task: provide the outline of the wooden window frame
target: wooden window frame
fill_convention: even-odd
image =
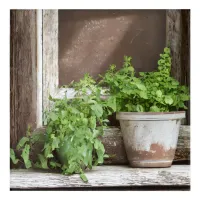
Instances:
[[[59,18],[59,10],[43,10],[39,12],[39,19],[43,19],[38,21],[39,31],[42,26],[42,34],[38,34],[39,38],[39,41],[43,41],[41,45],[42,50],[38,51],[39,55],[39,59],[43,59],[40,62],[40,76],[42,72],[42,91],[38,89],[40,97],[39,96],[38,107],[39,116],[38,120],[40,125],[42,124],[41,119],[42,121],[42,112],[50,107],[49,95],[56,97],[62,97],[65,95],[66,89],[62,88],[59,88],[59,80],[58,47],[58,40]],[[180,80],[181,68],[181,56],[180,58],[181,50],[181,10],[166,10],[166,45],[170,45],[173,59],[172,64],[172,72],[173,76]],[[41,84],[39,84],[40,89],[41,88]],[[42,51],[42,56],[40,55]]]
[[[58,40],[59,18],[59,10],[44,10],[41,12],[42,18],[42,64],[41,68],[43,81],[42,86],[42,111],[50,109],[51,103],[49,100],[49,95],[50,95],[56,98],[61,98],[65,96],[67,89],[65,88],[59,88],[59,80],[58,47],[59,42]],[[166,46],[170,46],[172,58],[172,76],[181,82],[182,75],[184,72],[181,67],[181,45],[182,41],[181,14],[181,10],[166,10]],[[116,142],[122,146],[122,142],[120,130],[116,127],[109,127],[105,132],[105,138],[108,137],[110,142],[110,132],[112,136],[115,132],[116,138]],[[178,147],[185,152],[187,152],[190,146],[184,144],[189,140],[189,128],[184,126],[180,129],[188,129],[186,132],[186,139],[183,144],[181,139],[185,133],[184,131],[180,131],[179,138]],[[181,156],[177,159],[184,159],[189,157],[189,153],[186,153],[186,156]],[[116,129],[120,133],[116,135]],[[113,148],[117,148],[113,144]],[[116,161],[116,163],[120,163],[120,161]],[[123,151],[123,146],[121,151]],[[177,150],[177,155],[179,154]],[[42,115],[42,112],[39,113]],[[41,107],[41,105],[38,106]]]
[[[11,12],[11,97],[11,131],[10,135],[11,141],[11,146],[14,148],[21,137],[25,135],[27,126],[29,123],[35,132],[39,132],[41,129],[45,131],[45,127],[43,127],[43,111],[50,108],[49,94],[50,95],[56,98],[65,96],[66,89],[59,89],[59,77],[58,54],[58,10],[15,10]],[[179,80],[186,77],[179,75],[185,73],[183,65],[181,68],[181,40],[183,40],[181,33],[181,10],[166,10],[166,45],[170,43],[172,55],[172,75]],[[103,143],[107,149],[112,149],[117,152],[119,148],[123,158],[125,158],[122,136],[119,128],[110,128],[105,131],[105,135],[103,139]],[[190,126],[184,126],[180,130],[178,145],[178,150],[176,155],[178,160],[184,159],[188,159],[190,155]],[[116,160],[115,165],[126,161],[124,160]],[[182,65],[187,64],[189,63],[183,61]]]

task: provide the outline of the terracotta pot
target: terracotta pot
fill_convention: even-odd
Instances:
[[[137,112],[121,112],[117,113],[116,117],[120,122],[121,130],[123,138],[128,160],[131,167],[170,167],[174,158],[175,152],[177,145],[178,138],[181,119],[185,118],[185,112],[179,111],[181,112],[165,112],[161,113],[151,112],[135,113]]]

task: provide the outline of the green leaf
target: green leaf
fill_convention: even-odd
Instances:
[[[161,90],[157,90],[156,93],[156,94],[158,97],[162,97],[162,91]]]
[[[48,143],[46,143],[44,147],[44,156],[47,157],[48,157],[49,153],[50,155],[52,151],[52,148],[50,144]]]
[[[143,106],[137,104],[136,107],[136,111],[139,112],[144,112],[144,110]]]
[[[180,84],[179,83],[178,81],[172,81],[172,85],[176,86]]]
[[[93,129],[97,128],[96,127],[96,117],[95,116],[91,116],[89,119],[89,127]]]
[[[47,135],[48,134],[51,134],[52,132],[52,127],[50,126],[48,126],[46,130]]]
[[[94,147],[96,150],[100,150],[104,153],[105,152],[104,145],[102,143],[99,139],[95,139]]]
[[[166,53],[164,55],[162,55],[166,58],[170,56]]]
[[[95,104],[97,105],[92,105],[91,108],[94,112],[97,117],[101,117],[103,114],[103,110],[101,105],[99,104]]]
[[[169,54],[170,53],[170,49],[166,47],[164,49],[165,54]]]
[[[173,98],[172,100],[171,96],[165,96],[165,100],[164,98],[165,103],[170,105],[173,104]]]
[[[26,132],[26,136],[29,137],[31,136],[31,126],[29,124]]]
[[[61,167],[61,164],[54,161],[50,161],[50,163],[49,163],[52,168]]]
[[[139,73],[140,76],[144,76],[146,74],[143,72],[139,72]]]
[[[160,112],[160,109],[156,106],[151,106],[150,108],[150,112]]]
[[[80,173],[80,177],[84,182],[88,182],[88,180],[86,176],[84,176],[86,175],[82,173],[81,175]]]
[[[68,125],[69,129],[71,129],[73,132],[75,130],[73,126],[70,124]]]
[[[147,93],[144,91],[140,91],[139,94],[140,97],[144,99],[148,99]]]
[[[189,100],[189,95],[183,94],[181,94],[180,97],[182,101],[186,101]]]
[[[59,148],[60,139],[56,137],[54,138],[53,139],[52,146],[52,150],[57,149],[55,148]]]
[[[103,154],[104,156],[104,152],[100,150],[97,150],[98,159],[98,163],[101,164],[103,164],[104,159]]]
[[[26,144],[22,152],[21,157],[23,158],[24,162],[26,168],[30,168],[31,167],[31,163],[29,159],[30,147],[30,145]]]
[[[139,89],[143,91],[147,90],[146,89],[146,88],[143,84],[139,83],[136,83],[136,85],[138,88]]]
[[[48,153],[47,158],[53,158],[54,157],[53,154],[49,154]]]
[[[76,108],[72,107],[71,108],[71,112],[74,114],[79,114],[80,113]]]
[[[128,112],[131,112],[136,111],[136,106],[132,104],[126,104],[125,106],[128,110]]]
[[[106,104],[107,102],[107,106],[111,108],[112,108],[113,112],[116,112],[116,97],[115,97],[112,96],[108,98]]]
[[[48,169],[47,160],[42,154],[38,154],[38,157],[40,161],[41,167],[44,169]]]
[[[27,137],[22,137],[19,142],[17,146],[16,147],[17,150],[20,150],[23,146],[24,148],[25,143],[29,141],[29,138]]]
[[[178,105],[180,108],[184,108],[184,106],[185,106],[183,102],[182,101],[178,103]]]
[[[110,156],[108,154],[104,154],[104,158],[110,158]]]
[[[27,169],[32,167],[31,161],[30,160],[26,160],[28,161],[25,163],[25,166]]]
[[[94,147],[96,150],[98,158],[98,163],[103,163],[105,150],[104,145],[97,139],[96,138],[94,145]]]
[[[134,68],[131,66],[127,68],[129,70],[127,71],[134,72]]]
[[[18,163],[19,159],[16,159],[15,153],[13,149],[10,148],[10,157],[13,163],[16,164]]]
[[[97,149],[99,148],[99,143],[101,142],[97,139],[96,139],[94,144],[94,148]]]
[[[49,116],[52,121],[56,121],[58,118],[58,116],[53,112],[52,111],[49,115]]]

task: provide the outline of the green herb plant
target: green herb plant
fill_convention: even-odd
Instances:
[[[100,81],[96,82],[89,74],[85,74],[84,78],[77,82],[73,82],[66,87],[73,87],[76,91],[76,96],[72,99],[65,98],[61,99],[49,98],[53,103],[53,107],[48,111],[44,112],[44,123],[46,126],[46,134],[31,134],[30,130],[27,131],[27,136],[22,138],[15,149],[22,151],[21,157],[23,161],[17,158],[13,149],[10,150],[10,157],[13,163],[23,162],[26,168],[32,167],[46,169],[59,169],[63,174],[70,175],[76,173],[80,174],[81,179],[86,182],[88,181],[84,173],[85,169],[92,169],[93,166],[103,163],[106,157],[105,150],[100,138],[103,134],[108,122],[108,116],[116,112],[161,112],[176,111],[180,109],[187,109],[185,103],[189,98],[189,92],[187,87],[180,85],[178,81],[171,77],[171,57],[169,48],[164,48],[164,52],[160,56],[158,63],[158,70],[151,72],[139,72],[139,76],[136,77],[134,68],[131,63],[132,57],[125,56],[123,65],[121,69],[117,70],[116,65],[111,65],[104,75],[100,75]],[[30,158],[30,153],[33,148],[35,143],[42,140],[45,142],[42,150],[37,156],[36,163]],[[104,91],[104,95],[108,93],[103,87],[107,87],[109,91],[109,96],[102,98],[102,91]]]
[[[70,174],[78,173],[83,181],[88,182],[87,178],[83,172],[87,169],[92,169],[93,166],[103,163],[104,159],[109,156],[105,154],[105,150],[103,145],[99,138],[103,135],[104,129],[107,125],[107,116],[112,113],[116,106],[114,97],[110,97],[106,100],[101,98],[101,87],[97,85],[95,81],[87,74],[78,82],[73,84],[73,86],[77,92],[75,98],[71,99],[63,98],[65,99],[56,99],[49,97],[53,104],[52,110],[44,112],[46,129],[45,140],[44,146],[42,152],[38,154],[38,160],[33,165],[29,159],[28,160],[31,146],[28,138],[26,137],[22,138],[17,146],[23,147],[23,152],[26,151],[26,156],[23,156],[26,169],[33,166],[37,168],[48,169],[60,169],[63,174],[72,175]],[[14,163],[18,161],[15,156],[13,150],[11,150],[11,158]],[[87,90],[91,91],[90,95],[87,94]],[[25,142],[28,143],[24,146]]]
[[[31,128],[29,125],[28,128],[26,132],[26,136],[22,137],[19,141],[14,152],[14,149],[10,148],[10,157],[12,161],[15,165],[19,163],[24,164],[24,165],[27,169],[33,167],[34,165],[32,161],[30,160],[31,150],[33,151],[35,147],[35,145],[38,141],[43,142],[45,141],[45,137],[44,134],[37,134],[39,133],[32,134]],[[17,158],[15,154],[16,149],[19,152],[21,152],[21,158]]]
[[[176,111],[180,109],[187,109],[185,102],[189,100],[189,91],[187,87],[182,85],[170,75],[171,71],[171,60],[170,49],[166,47],[164,50],[163,54],[160,54],[160,58],[158,61],[158,70],[151,72],[140,72],[138,77],[135,76],[135,72],[134,68],[131,63],[132,58],[127,56],[124,57],[124,63],[121,69],[117,70],[115,64],[111,65],[104,75],[105,76],[100,75],[101,79],[100,84],[109,87],[110,95],[116,98],[117,112],[163,112]]]
[[[141,80],[144,84],[147,90],[148,101],[144,104],[141,105],[145,107],[145,111],[158,112],[164,112],[177,111],[181,109],[187,109],[186,105],[185,107],[185,102],[189,100],[189,90],[186,86],[182,85],[174,78],[170,75],[171,73],[171,58],[170,49],[168,48],[164,48],[164,53],[160,54],[160,58],[158,61],[158,67],[157,71],[144,73],[145,72],[140,72],[140,78]]]

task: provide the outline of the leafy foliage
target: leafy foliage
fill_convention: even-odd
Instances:
[[[21,151],[21,157],[26,168],[31,168],[32,166],[32,161],[30,159],[30,150],[33,149],[34,149],[34,144],[39,141],[43,141],[44,139],[44,135],[40,134],[31,134],[31,129],[29,125],[26,134],[26,136],[21,138],[18,143],[16,147],[16,150]],[[14,150],[10,148],[10,157],[13,163],[13,164],[17,164],[19,161],[23,162],[18,158],[16,158],[15,152]]]
[[[15,154],[14,150],[10,148],[10,157],[13,163],[16,164],[18,163],[19,159],[17,159]]]
[[[103,163],[104,159],[108,157],[105,153],[104,147],[99,138],[103,133],[104,128],[107,126],[108,116],[117,111],[132,112],[158,112],[175,111],[179,109],[186,109],[184,102],[189,100],[189,93],[188,88],[179,84],[180,83],[170,76],[171,68],[171,63],[170,48],[165,48],[163,54],[160,54],[160,59],[158,62],[158,70],[153,72],[140,72],[138,77],[135,76],[135,70],[131,63],[132,57],[125,56],[123,65],[121,69],[117,70],[115,65],[111,65],[104,76],[100,75],[101,79],[98,83],[88,74],[85,74],[84,78],[77,82],[73,82],[66,87],[74,87],[77,93],[74,99],[55,99],[50,96],[50,99],[53,103],[52,110],[44,112],[44,122],[46,126],[46,135],[36,134],[31,134],[30,126],[25,137],[21,138],[16,148],[17,150],[22,151],[21,157],[26,168],[33,167],[47,169],[61,169],[63,174],[71,175],[69,174],[79,173],[82,180],[88,182],[83,170],[90,169],[96,165]],[[38,159],[35,164],[30,159],[30,153],[35,143],[45,139],[43,150],[38,155]],[[14,150],[10,148],[10,157],[13,163],[17,164],[20,159],[16,158]],[[104,86],[109,87],[110,96],[102,99],[102,90],[105,96],[109,90],[105,90]]]
[[[74,99],[57,99],[49,98],[55,103],[49,112],[45,112],[46,129],[45,142],[43,150],[41,154],[38,154],[38,159],[36,163],[34,163],[34,167],[46,169],[53,168],[61,169],[63,173],[68,175],[76,173],[79,173],[82,180],[87,182],[87,178],[84,173],[85,168],[92,169],[92,166],[102,164],[107,155],[105,155],[105,150],[103,145],[99,139],[99,137],[103,135],[103,130],[107,125],[107,118],[109,114],[113,113],[113,108],[115,108],[113,97],[110,97],[106,100],[101,98],[100,91],[101,93],[102,88],[96,85],[94,80],[87,74],[78,83],[74,83],[73,87],[78,91]],[[30,151],[29,137],[23,137],[17,145],[18,148],[23,148],[22,155],[26,168],[33,166],[29,160],[29,149]],[[86,94],[88,90],[92,91],[90,95]],[[14,157],[12,156],[14,161]]]
[[[101,76],[102,80],[100,81],[100,85],[103,84],[110,88],[110,94],[116,98],[117,111],[126,112],[161,112],[176,111],[180,109],[187,109],[184,102],[189,100],[189,92],[187,87],[181,86],[177,80],[170,76],[171,70],[171,57],[169,48],[164,48],[163,54],[160,54],[160,58],[158,62],[158,70],[153,72],[139,72],[139,77],[135,77],[135,71],[131,63],[131,57],[124,56],[124,63],[121,69],[117,71],[115,65],[111,65],[109,69],[106,72],[104,76]]]
[[[140,73],[140,78],[144,84],[147,89],[148,100],[146,104],[145,110],[155,112],[163,112],[176,111],[180,109],[187,109],[187,108],[184,103],[189,100],[189,91],[187,87],[183,86],[181,86],[179,82],[172,77],[170,76],[171,70],[171,62],[170,49],[168,48],[164,48],[164,50],[163,54],[160,54],[160,58],[158,62],[158,70],[154,72]]]

